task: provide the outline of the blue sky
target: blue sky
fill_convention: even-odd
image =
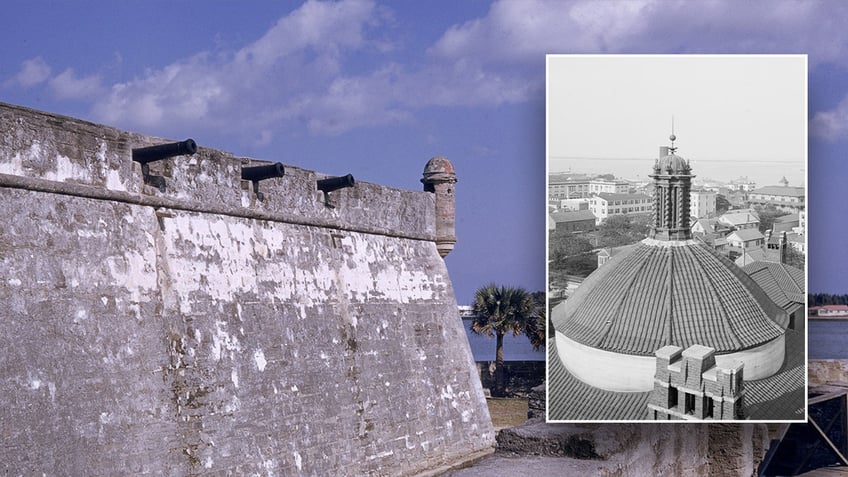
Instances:
[[[202,145],[333,174],[352,173],[359,180],[417,190],[425,162],[439,154],[454,162],[460,181],[457,186],[457,247],[447,259],[459,303],[470,303],[475,289],[491,281],[541,291],[545,281],[545,53],[804,53],[809,55],[809,169],[810,229],[809,278],[811,291],[848,292],[848,268],[839,259],[848,245],[843,219],[848,216],[842,192],[848,172],[848,29],[848,5],[838,2],[533,1],[337,2],[160,1],[134,2],[97,1],[51,2],[12,0],[4,3],[4,26],[0,36],[0,100],[172,139],[194,138]]]

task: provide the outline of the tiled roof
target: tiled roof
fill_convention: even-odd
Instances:
[[[748,223],[759,222],[759,218],[753,214],[746,212],[741,212],[739,213],[726,213],[720,217],[721,221],[735,225],[746,224]]]
[[[608,201],[621,200],[646,200],[651,197],[645,194],[613,193],[605,193],[603,192],[598,194],[598,196]]]
[[[558,358],[555,340],[549,340],[548,345],[548,382],[547,403],[549,420],[570,421],[606,421],[647,420],[649,415],[647,405],[651,392],[635,393],[621,393],[594,388],[571,375]],[[764,379],[745,382],[744,411],[747,419],[760,421],[771,420],[799,420],[804,418],[806,365],[804,350],[805,336],[803,330],[786,330],[786,359],[783,366],[776,374]]]
[[[785,264],[770,262],[755,262],[744,266],[743,270],[758,284],[775,303],[785,309],[793,304],[803,304],[805,300],[805,279],[803,270]]]
[[[719,353],[749,348],[763,344],[779,336],[788,324],[788,314],[778,307],[752,279],[731,262],[706,246],[696,241],[678,242],[675,246],[647,239],[632,249],[617,255],[590,275],[566,303],[554,311],[552,318],[555,328],[573,340],[588,346],[614,352],[652,357],[655,350],[669,344],[686,347],[697,343],[712,347]]]
[[[578,211],[562,211],[551,214],[551,216],[556,223],[580,221],[589,220],[595,220],[596,218],[594,214],[589,210],[580,210]]]
[[[740,267],[743,267],[749,264],[759,262],[780,262],[780,251],[773,249],[754,248],[745,250],[735,261],[735,264]]]
[[[797,213],[791,213],[786,215],[777,217],[774,219],[774,223],[782,223],[799,222],[799,214]]]
[[[751,194],[774,195],[778,196],[801,197],[805,197],[805,189],[802,187],[776,186],[766,186],[750,192]]]
[[[819,307],[816,307],[821,310],[821,309],[833,311],[848,311],[848,305],[823,305]]]
[[[698,219],[694,224],[700,224],[705,233],[714,233],[715,231],[714,225],[716,221],[713,219]]]
[[[741,229],[733,232],[728,236],[728,239],[734,235],[743,241],[749,241],[759,239],[763,239],[764,237],[760,231],[756,229]]]
[[[631,393],[621,393],[604,390],[590,386],[571,375],[562,363],[556,353],[555,340],[549,340],[548,345],[549,350],[548,359],[548,377],[549,389],[547,397],[548,420],[584,420],[589,421],[612,420],[642,420],[648,417],[647,403],[651,392]]]

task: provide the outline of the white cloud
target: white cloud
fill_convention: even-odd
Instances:
[[[10,80],[6,82],[7,85],[16,84],[26,88],[34,86],[47,80],[49,77],[51,70],[50,66],[39,56],[25,61],[22,63],[20,71]]]
[[[350,104],[357,98],[340,98],[333,83],[345,83],[342,68],[345,53],[370,46],[363,33],[374,21],[375,4],[371,1],[350,0],[331,3],[311,1],[281,19],[257,40],[225,59],[202,53],[147,73],[144,77],[112,86],[111,91],[93,106],[94,114],[99,120],[123,126],[163,129],[173,125],[202,127],[221,132],[234,132],[260,145],[270,142],[272,133],[284,120],[297,122],[318,133],[336,133],[354,126],[348,119],[359,110]]]
[[[699,2],[644,0],[625,2],[522,0],[496,0],[484,16],[451,26],[425,51],[406,52],[404,60],[397,60],[397,44],[410,44],[388,7],[378,6],[371,0],[344,0],[337,2],[309,1],[279,20],[253,42],[227,55],[202,52],[145,73],[141,77],[104,88],[97,98],[98,76],[77,77],[71,69],[50,80],[50,87],[57,96],[93,98],[93,114],[99,121],[158,134],[178,128],[233,134],[255,144],[269,144],[280,130],[326,135],[402,121],[414,121],[414,111],[428,107],[495,106],[544,98],[544,54],[549,53],[628,53],[727,52],[776,53],[809,51],[813,62],[845,62],[848,33],[838,20],[848,17],[848,4],[785,1],[768,3],[724,1]],[[38,57],[19,74],[18,83],[36,84],[47,79],[49,67]]]
[[[69,68],[48,81],[48,85],[53,94],[60,99],[88,99],[93,98],[103,92],[103,88],[100,77],[95,75],[84,77],[78,77],[75,73],[73,69]]]
[[[809,131],[811,135],[828,140],[833,140],[848,137],[848,97],[845,97],[833,110],[821,112],[817,112],[811,120]]]

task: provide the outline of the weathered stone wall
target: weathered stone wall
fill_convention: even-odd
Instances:
[[[505,361],[504,368],[505,391],[507,396],[528,396],[533,388],[543,383],[546,376],[546,365],[545,361]],[[490,361],[481,361],[476,363],[481,382],[484,389],[494,389],[496,382],[495,363]]]
[[[810,386],[821,385],[831,382],[848,383],[848,360],[836,359],[823,359],[821,360],[808,360],[808,380]]]
[[[196,155],[152,163],[150,173],[166,177],[165,193],[143,183],[140,167],[131,160],[131,149],[163,141],[77,120],[0,104],[0,219],[0,402],[0,467],[4,474],[120,475],[147,473],[173,475],[411,475],[487,452],[493,444],[492,427],[445,266],[434,245],[434,195],[364,184],[332,193],[338,206],[329,209],[315,187],[316,173],[287,165],[286,176],[261,182],[266,201],[257,202],[249,183],[240,181],[240,168],[251,161],[202,147]]]

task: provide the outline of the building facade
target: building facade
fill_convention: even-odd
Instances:
[[[691,215],[699,219],[711,217],[716,214],[716,202],[717,192],[705,189],[700,189],[690,191],[690,199]]]
[[[806,195],[804,187],[790,187],[785,177],[781,181],[780,185],[774,186],[767,186],[751,191],[748,196],[748,200],[751,205],[768,206],[773,206],[781,210],[789,212],[799,212],[805,210],[805,199]]]
[[[555,212],[550,215],[554,222],[556,232],[587,232],[593,230],[596,225],[596,216],[589,210],[580,210],[576,211],[563,211]]]
[[[605,193],[620,194],[627,193],[629,188],[629,182],[621,180],[612,180],[596,178],[592,178],[580,175],[549,175],[548,192],[549,199],[566,199],[585,198],[595,194]]]
[[[589,198],[589,208],[597,219],[597,223],[600,224],[610,216],[621,215],[650,214],[653,210],[651,197],[645,194],[621,194],[601,193]]]

